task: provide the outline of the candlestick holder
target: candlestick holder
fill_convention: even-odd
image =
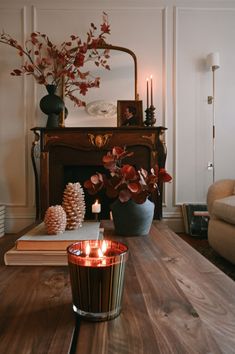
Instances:
[[[99,221],[99,213],[94,213],[95,221]]]
[[[145,118],[144,124],[147,126],[153,126],[155,124],[156,120],[154,116],[155,114],[155,112],[154,112],[156,108],[152,105],[145,110],[146,116],[146,120]]]
[[[125,266],[128,256],[128,247],[122,243],[116,241],[106,240],[89,240],[84,241],[80,241],[71,245],[67,248],[68,262],[70,275],[73,303],[73,309],[77,314],[85,319],[92,321],[101,321],[113,319],[119,315],[121,310],[125,270]]]

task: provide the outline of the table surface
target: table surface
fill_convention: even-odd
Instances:
[[[71,295],[68,271],[68,267],[36,266],[3,266],[3,253],[14,244],[15,237],[7,235],[0,239],[1,259],[0,288],[0,353],[17,354],[21,353],[52,354],[72,353],[93,354],[122,354],[191,353],[235,353],[235,282],[204,258],[161,222],[157,222],[147,237],[128,237],[124,238],[115,236],[110,222],[105,222],[105,238],[114,238],[127,244],[130,250],[127,264],[122,313],[114,320],[97,323],[93,323],[82,320],[77,322],[71,307]]]

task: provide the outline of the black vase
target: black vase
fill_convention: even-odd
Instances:
[[[57,95],[55,94],[56,90],[56,85],[46,85],[46,87],[48,94],[41,99],[40,102],[40,107],[43,113],[47,114],[48,116],[47,123],[46,127],[59,127],[59,116],[62,111],[64,108],[64,103],[62,99]]]

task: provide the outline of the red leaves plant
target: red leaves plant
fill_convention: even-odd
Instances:
[[[84,186],[87,190],[89,194],[94,195],[104,188],[108,197],[111,198],[119,198],[120,201],[124,203],[131,199],[140,204],[144,202],[154,191],[158,190],[158,183],[170,182],[172,178],[166,171],[164,168],[160,168],[156,166],[152,168],[150,174],[144,169],[137,170],[133,165],[127,164],[123,164],[123,159],[133,156],[133,152],[129,152],[124,148],[116,146],[104,156],[102,160],[104,166],[110,173],[109,179],[105,174],[97,173],[95,175],[91,176],[89,180],[85,181]]]
[[[82,41],[80,37],[73,34],[69,36],[69,40],[64,42],[58,46],[53,43],[46,34],[39,32],[35,32],[31,33],[30,38],[26,41],[24,46],[21,45],[7,33],[3,32],[0,35],[0,42],[8,45],[16,49],[19,55],[25,57],[25,61],[21,67],[12,71],[11,75],[16,76],[20,76],[24,74],[33,76],[37,83],[45,85],[52,84],[59,85],[62,77],[64,77],[65,89],[65,95],[70,99],[78,106],[84,106],[85,102],[78,98],[76,94],[85,96],[88,90],[92,88],[98,88],[100,84],[100,77],[95,77],[88,71],[81,72],[81,68],[89,61],[93,61],[94,65],[110,70],[107,60],[109,57],[109,51],[106,49],[97,51],[98,44],[105,44],[106,35],[110,35],[110,27],[107,14],[103,12],[103,20],[100,26],[100,32],[97,34],[97,28],[92,22],[85,41]]]

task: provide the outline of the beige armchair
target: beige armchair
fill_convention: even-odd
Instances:
[[[235,180],[229,179],[221,180],[216,182],[209,187],[207,197],[207,201],[208,209],[210,217],[208,229],[208,241],[212,248],[219,254],[231,262],[235,264]]]

